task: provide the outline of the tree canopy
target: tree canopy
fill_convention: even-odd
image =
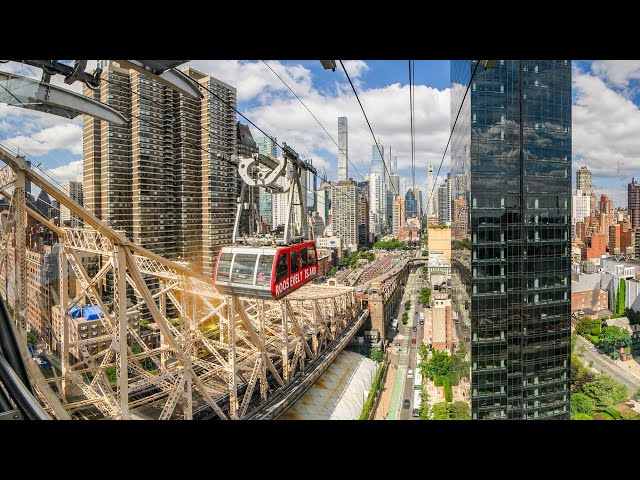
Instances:
[[[372,360],[379,362],[383,361],[384,357],[384,354],[379,348],[375,347],[371,349],[369,357]]]
[[[470,420],[471,418],[470,409],[469,405],[465,402],[459,401],[455,401],[451,406],[451,418],[454,420]]]
[[[598,374],[593,381],[584,384],[582,389],[585,394],[591,398],[596,406],[601,407],[607,407],[625,401],[629,398],[629,393],[626,386],[619,383],[608,374]]]
[[[440,402],[432,405],[432,420],[451,420],[451,405],[447,402]]]
[[[444,351],[433,350],[432,358],[425,362],[420,363],[419,365],[422,375],[434,380],[436,376],[448,376],[451,372],[451,357]]]
[[[388,250],[401,249],[407,249],[407,246],[404,242],[400,242],[396,240],[390,241],[379,241],[374,243],[373,248]]]
[[[586,395],[582,393],[576,393],[571,396],[571,410],[572,414],[577,414],[579,413],[588,415],[592,417],[594,413],[593,408],[593,402],[591,398]]]
[[[615,326],[607,326],[602,329],[602,333],[599,338],[599,346],[608,351],[616,350],[622,347],[626,348],[630,347],[632,342],[630,333],[626,330]]]

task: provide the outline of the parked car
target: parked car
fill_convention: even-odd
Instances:
[[[409,369],[407,373],[407,379],[412,379],[413,377],[413,370],[411,369]]]
[[[403,404],[403,408],[407,409],[410,408],[411,404],[409,399],[404,399]]]
[[[416,340],[414,337],[412,340],[412,344],[416,345],[414,344],[416,344]]]
[[[415,417],[419,417],[419,409],[415,408],[413,410],[412,416]]]
[[[413,332],[417,332],[417,327],[415,326],[413,326],[412,329]]]

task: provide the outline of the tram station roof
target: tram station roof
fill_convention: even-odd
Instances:
[[[377,370],[376,363],[370,359],[359,354],[345,350],[341,352],[323,374],[295,404],[281,416],[279,420],[357,420],[359,417],[374,380]]]

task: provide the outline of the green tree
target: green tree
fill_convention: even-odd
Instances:
[[[422,362],[419,367],[423,376],[433,379],[437,376],[449,376],[451,372],[451,359],[446,352],[434,350],[431,359],[426,362]]]
[[[578,414],[574,414],[571,416],[571,420],[590,420],[594,419],[590,415],[583,413],[576,413]]]
[[[371,349],[370,354],[370,359],[379,362],[383,361],[384,357],[384,354],[381,349],[375,347]]]
[[[455,401],[451,406],[451,418],[454,420],[470,420],[471,418],[470,409],[469,405],[465,402],[459,401]]]
[[[602,329],[602,333],[599,338],[599,346],[608,352],[616,351],[622,347],[627,348],[631,346],[631,335],[627,330],[614,326],[607,326]]]
[[[580,413],[589,415],[591,418],[593,415],[593,402],[591,398],[586,395],[582,393],[576,393],[571,396],[571,413],[576,414]]]
[[[336,272],[336,268],[335,267],[330,270],[329,271],[327,275],[330,276],[334,276]]]
[[[426,305],[430,300],[430,291],[431,291],[429,287],[423,287],[420,291],[420,301],[424,304]]]
[[[419,348],[419,352],[420,358],[424,360],[427,358],[428,354],[428,348],[425,343],[421,344]]]
[[[105,369],[105,372],[110,383],[112,384],[116,383],[117,379],[116,367],[109,367]]]
[[[640,401],[640,389],[638,389],[633,395],[633,399],[637,401]]]
[[[616,314],[623,314],[625,310],[626,292],[626,280],[623,278],[619,278],[619,286],[617,298],[617,303]]]
[[[458,385],[461,377],[465,377],[469,376],[470,362],[466,361],[463,356],[458,353],[451,354],[451,365],[450,369],[451,373],[451,385]]]
[[[141,319],[143,320],[140,320],[140,326],[144,328],[147,328],[149,324],[149,320],[145,319]]]
[[[598,374],[593,381],[584,384],[582,389],[585,394],[591,398],[597,407],[608,407],[627,400],[630,396],[626,386],[619,383],[607,374]]]
[[[445,399],[447,402],[451,402],[453,399],[453,395],[451,383],[451,377],[449,376],[444,376],[443,379],[443,387]]]
[[[408,311],[411,307],[411,303],[413,303],[409,300],[408,299],[405,303],[405,310],[407,310]]]
[[[404,325],[407,325],[408,323],[408,313],[406,312],[404,312],[402,316],[402,321]]]
[[[423,250],[421,255],[424,257],[427,257],[428,255],[428,251],[424,250]]]
[[[424,386],[422,386],[421,395],[421,403],[419,409],[419,418],[422,420],[428,420],[430,417],[430,411],[429,396]]]
[[[440,402],[432,405],[432,420],[451,420],[451,405],[447,402]]]

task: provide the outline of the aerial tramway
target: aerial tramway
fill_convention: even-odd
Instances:
[[[221,293],[229,295],[240,295],[258,298],[279,300],[314,279],[318,273],[318,258],[314,241],[307,238],[310,231],[307,227],[307,218],[303,208],[302,175],[307,171],[316,172],[313,166],[300,160],[296,152],[283,143],[283,155],[279,159],[271,155],[253,154],[251,158],[239,158],[238,170],[244,182],[238,202],[233,237],[233,245],[220,248],[214,272],[214,283]],[[288,194],[287,213],[284,228],[263,234],[260,231],[256,205],[251,201],[250,188],[254,186],[265,188],[273,194]],[[241,235],[240,228],[243,211],[248,211],[249,231]],[[300,210],[295,215],[294,208],[300,204]]]

